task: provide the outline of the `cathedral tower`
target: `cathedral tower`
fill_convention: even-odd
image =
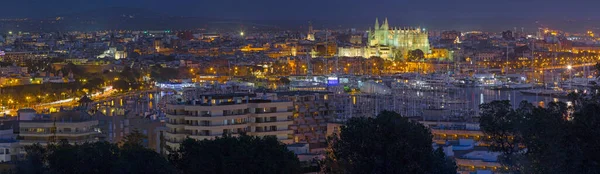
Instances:
[[[314,41],[315,39],[314,32],[312,24],[312,21],[309,21],[309,26],[308,30],[309,29],[307,34],[307,38],[306,39],[310,41]]]

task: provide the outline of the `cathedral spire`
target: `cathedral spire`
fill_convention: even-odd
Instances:
[[[383,28],[386,30],[390,29],[389,28],[388,20],[386,16],[383,26]]]
[[[375,26],[374,30],[378,30],[379,29],[379,25],[378,18],[377,19],[376,17]]]

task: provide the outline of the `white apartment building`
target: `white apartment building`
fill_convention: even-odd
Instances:
[[[72,144],[81,144],[87,142],[97,142],[99,133],[96,129],[98,125],[98,120],[95,119],[86,112],[82,111],[64,111],[62,112],[55,113],[48,115],[37,115],[32,118],[25,118],[20,115],[19,126],[19,144],[23,146],[26,145],[32,145],[38,143],[41,145],[45,145],[52,142],[58,142],[65,140]]]
[[[234,136],[238,136],[241,132],[256,136],[275,136],[282,142],[288,144],[292,143],[293,131],[288,127],[293,124],[292,118],[293,112],[293,103],[290,101],[282,101],[258,99],[251,99],[256,96],[253,94],[215,94],[213,95],[202,95],[196,100],[173,104],[167,104],[167,118],[165,138],[166,145],[172,148],[178,148],[180,143],[188,137],[199,140],[208,139],[212,139],[225,133],[229,133]]]

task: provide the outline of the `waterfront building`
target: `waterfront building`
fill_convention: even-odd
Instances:
[[[210,139],[227,134],[237,136],[242,133],[257,136],[274,136],[282,142],[287,144],[292,143],[292,137],[293,131],[288,127],[293,124],[292,118],[293,112],[293,102],[289,101],[283,101],[259,99],[254,98],[256,94],[211,94],[209,95],[201,95],[197,99],[185,102],[169,104],[165,105],[167,109],[166,114],[168,119],[166,126],[168,130],[165,134],[166,145],[172,148],[177,148],[182,141],[188,137],[199,140]]]

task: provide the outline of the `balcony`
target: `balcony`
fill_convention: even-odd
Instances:
[[[76,132],[58,132],[54,133],[48,132],[30,132],[24,131],[26,132],[20,132],[19,134],[20,136],[31,137],[47,137],[54,136],[69,137],[73,137],[82,136],[99,134],[98,132],[94,131]]]
[[[245,115],[250,113],[249,110],[250,109],[245,109],[241,111],[237,110],[239,111],[225,111],[224,109],[223,113],[223,116],[232,116],[241,115]]]
[[[206,140],[204,139],[210,140],[215,138],[216,137],[220,137],[224,135],[220,134],[204,134],[198,133],[200,134],[195,134],[189,135],[189,139],[190,138],[198,140]],[[233,137],[237,137],[240,135],[237,133],[232,133],[231,136]]]
[[[196,140],[211,140],[215,138],[216,137],[218,136],[214,135],[216,136],[208,135],[191,135],[188,137]]]
[[[48,144],[48,141],[46,140],[19,140],[19,144],[22,145],[31,145],[35,144],[46,145]],[[68,140],[69,144],[82,144],[88,142],[95,142],[98,140],[93,139],[90,139],[86,140]]]
[[[250,135],[263,136],[273,135],[284,134],[293,134],[293,130],[276,130],[274,131],[260,131],[250,132]]]
[[[178,118],[182,118],[186,116],[187,115],[179,115],[167,113],[166,116],[168,118],[173,118],[177,119]]]
[[[293,112],[271,112],[267,113],[255,113],[257,117],[265,117],[282,116],[292,116],[293,114]]]
[[[184,118],[187,120],[194,121],[198,120],[199,121],[222,121],[226,119],[233,119],[244,118],[248,118],[251,116],[247,114],[242,114],[240,115],[226,115],[228,116],[219,115],[203,116],[188,116]]]
[[[226,124],[219,124],[201,125],[185,125],[184,129],[188,130],[192,129],[193,130],[200,129],[198,130],[207,129],[215,130],[222,129],[227,129],[240,128],[244,128],[248,126],[248,122],[242,122],[244,123]]]
[[[166,131],[165,134],[167,137],[185,137],[185,136],[190,134],[193,133],[189,130],[181,130],[179,131]]]
[[[179,139],[175,140],[171,139],[165,139],[165,142],[174,144],[178,144],[182,143],[184,139]]]
[[[252,126],[266,126],[283,125],[292,125],[293,123],[293,121],[291,120],[278,120],[280,121],[268,122],[252,123]]]

